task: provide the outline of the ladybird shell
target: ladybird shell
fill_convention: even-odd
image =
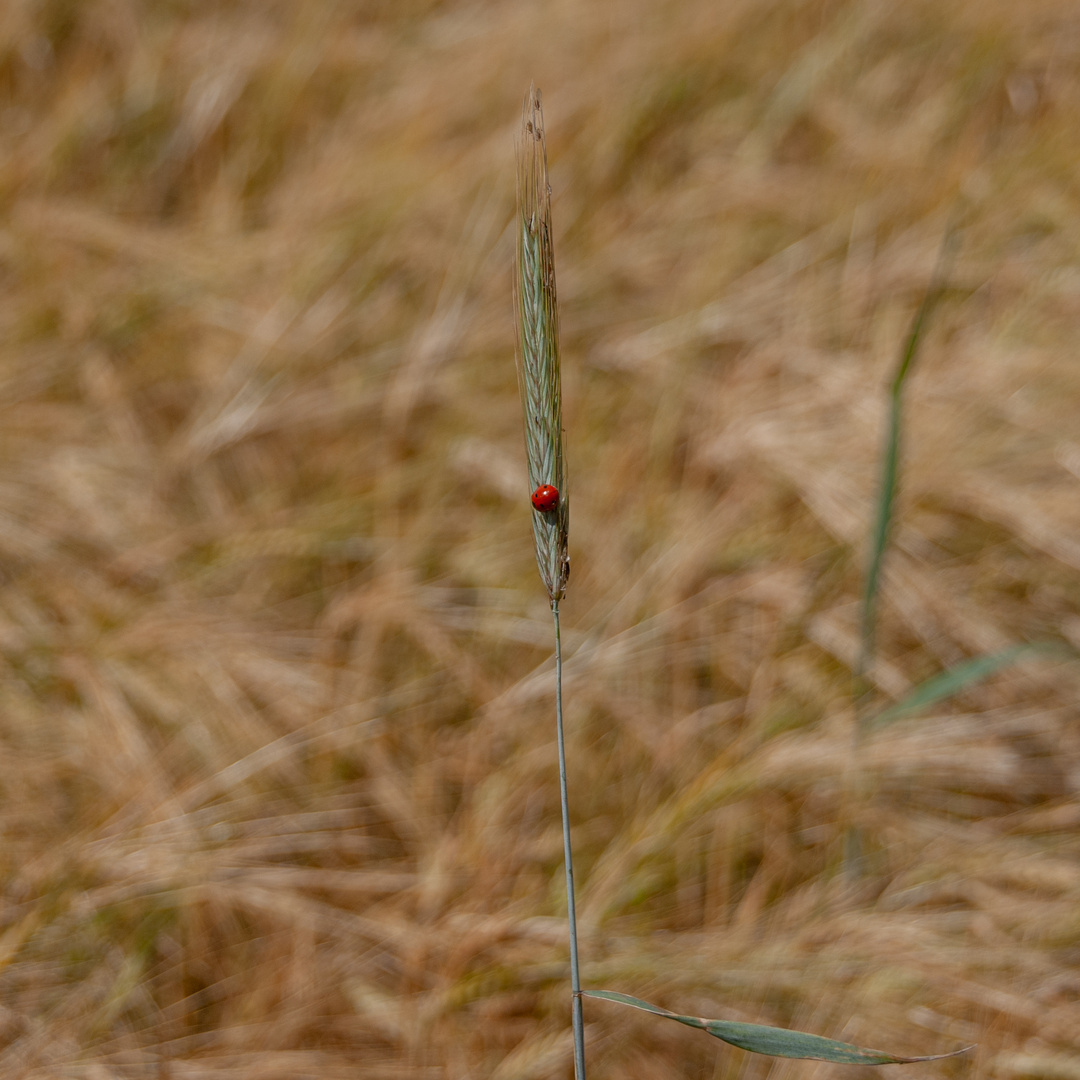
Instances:
[[[551,512],[557,508],[560,496],[557,489],[548,483],[537,488],[531,496],[532,505],[538,511],[544,513]]]

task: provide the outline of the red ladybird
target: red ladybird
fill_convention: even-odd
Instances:
[[[538,511],[545,513],[553,511],[557,508],[560,496],[557,488],[549,484],[544,484],[536,489],[531,498],[533,507]]]

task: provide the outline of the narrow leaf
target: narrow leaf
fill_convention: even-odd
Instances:
[[[705,1031],[716,1038],[747,1051],[777,1057],[822,1060],[838,1063],[870,1065],[912,1063],[937,1060],[966,1052],[970,1047],[944,1054],[916,1057],[899,1056],[857,1046],[811,1034],[767,1026],[679,1015],[628,995],[605,991],[583,991],[584,996],[613,1001],[646,1011]]]
[[[997,652],[973,658],[933,677],[916,686],[905,698],[881,712],[869,724],[874,727],[881,726],[955,695],[964,689],[980,682],[1012,664],[1036,654],[1066,654],[1067,650],[1058,644],[1047,642],[1011,646]]]
[[[882,569],[891,529],[901,454],[902,420],[902,402],[904,386],[917,357],[926,323],[944,292],[956,239],[955,231],[951,223],[946,230],[933,274],[919,307],[914,316],[910,330],[896,367],[889,391],[889,413],[882,454],[877,500],[870,540],[869,563],[863,590],[860,624],[860,648],[855,667],[856,695],[862,695],[865,675],[872,665],[876,646],[876,615]]]

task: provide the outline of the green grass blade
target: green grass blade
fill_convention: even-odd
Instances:
[[[716,1020],[679,1015],[631,996],[610,991],[584,991],[583,996],[613,1001],[646,1011],[700,1029],[725,1042],[750,1052],[777,1057],[820,1060],[848,1064],[871,1065],[912,1063],[936,1060],[963,1053],[972,1048],[967,1047],[944,1054],[914,1057],[894,1055],[806,1033],[762,1025]]]
[[[869,723],[874,727],[882,726],[948,698],[968,687],[976,684],[1019,661],[1037,654],[1073,655],[1064,647],[1056,643],[1017,644],[997,652],[970,659],[919,684],[904,698],[875,716]]]
[[[869,695],[868,673],[872,666],[876,650],[877,610],[883,564],[891,530],[901,457],[902,413],[903,389],[917,356],[925,326],[944,289],[957,235],[954,223],[950,222],[946,228],[933,274],[914,318],[890,386],[888,419],[881,459],[881,469],[876,507],[870,536],[868,565],[862,593],[858,649],[853,669],[852,691],[855,722],[854,735],[856,744],[863,738],[869,725],[864,705]],[[862,861],[860,833],[853,822],[846,829],[844,864],[848,876],[859,876]],[[864,801],[867,795],[857,770],[852,778],[854,800]]]
[[[856,700],[865,692],[865,676],[872,663],[876,645],[876,613],[882,567],[891,529],[901,453],[903,388],[916,359],[926,323],[942,294],[955,244],[956,233],[951,225],[946,231],[933,275],[914,318],[890,386],[888,422],[884,444],[877,502],[870,539],[869,563],[863,589],[860,625],[860,646],[855,668]]]

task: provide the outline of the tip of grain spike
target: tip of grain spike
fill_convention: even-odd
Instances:
[[[536,227],[540,220],[548,218],[550,213],[546,205],[550,197],[547,169],[546,148],[541,91],[533,84],[524,98],[521,133],[518,145],[518,206],[524,220],[530,223],[530,227]]]
[[[543,109],[540,93],[540,87],[535,84],[531,84],[528,92],[525,96],[525,103],[522,109],[522,131],[524,135],[529,135],[539,141],[543,138]]]
[[[522,134],[526,138],[542,144],[544,140],[544,132],[541,90],[533,84],[525,96],[523,108]]]

